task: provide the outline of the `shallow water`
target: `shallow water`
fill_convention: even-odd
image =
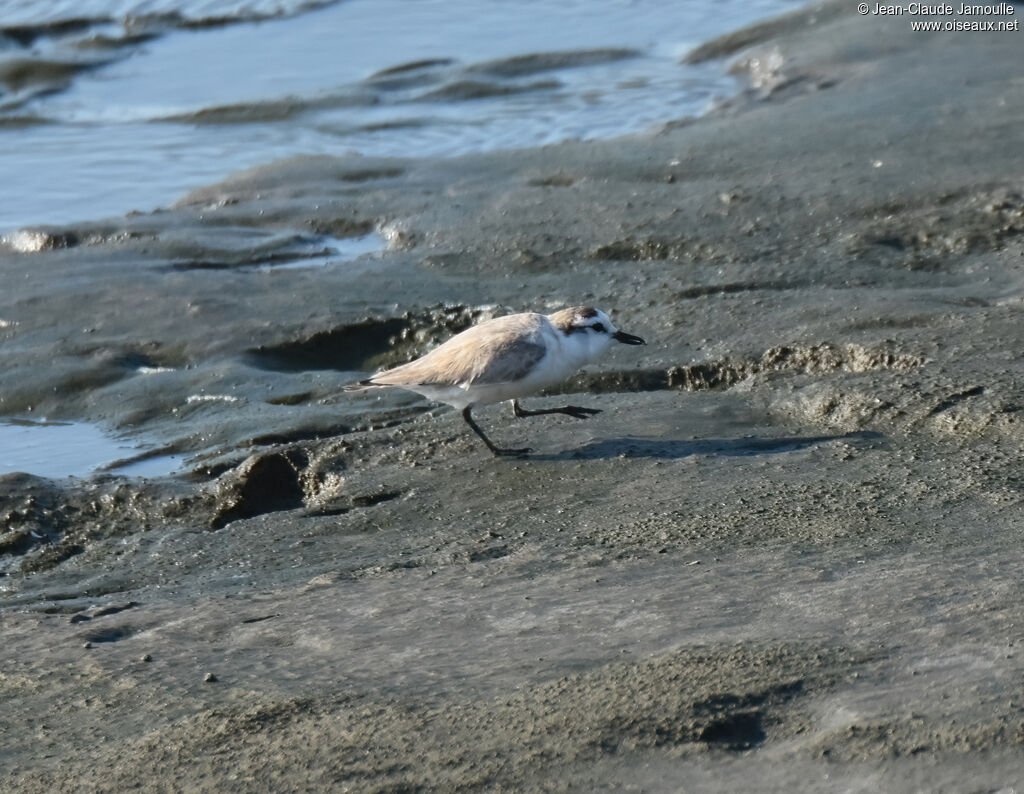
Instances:
[[[135,444],[113,438],[94,425],[81,422],[68,422],[34,421],[21,419],[0,422],[0,474],[23,472],[47,478],[85,477],[102,470],[127,476],[146,477],[165,475],[178,469],[183,460],[181,456],[166,454],[153,454]]]
[[[333,3],[91,2],[81,3],[0,3],[0,197],[0,234],[30,224],[61,223],[168,205],[190,189],[215,181],[233,171],[297,153],[438,156],[539,145],[567,139],[611,137],[705,111],[715,98],[736,90],[720,64],[681,65],[682,54],[708,37],[799,5],[795,0],[724,1],[681,4],[660,0],[560,2],[361,0]],[[507,59],[546,53],[562,56],[500,63]],[[418,69],[394,69],[426,60]]]

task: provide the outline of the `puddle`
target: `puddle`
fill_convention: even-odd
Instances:
[[[324,267],[335,264],[349,262],[365,255],[382,253],[387,247],[387,242],[382,235],[374,231],[358,237],[339,238],[322,235],[316,238],[316,245],[322,247],[322,254],[281,261],[267,262],[241,268],[261,272]]]
[[[343,238],[323,237],[324,241],[331,251],[331,255],[327,261],[349,261],[368,254],[381,253],[388,247],[388,242],[383,235],[375,231],[359,237]]]
[[[78,422],[56,422],[10,419],[0,421],[0,475],[15,472],[24,472],[47,478],[86,477],[101,471],[132,477],[152,477],[166,475],[178,469],[183,461],[183,456],[164,454],[110,436],[94,425]]]

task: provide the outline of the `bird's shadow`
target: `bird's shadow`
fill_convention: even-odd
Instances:
[[[579,447],[555,453],[530,454],[528,458],[532,460],[560,461],[569,460],[589,460],[615,458],[679,459],[695,456],[719,456],[736,457],[775,454],[798,450],[834,441],[871,441],[884,438],[882,433],[868,431],[860,431],[842,434],[794,437],[745,437],[730,439],[701,439],[687,440],[626,437],[593,441]]]

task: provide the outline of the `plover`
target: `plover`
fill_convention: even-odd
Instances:
[[[600,409],[571,406],[527,411],[519,405],[519,399],[563,380],[600,356],[613,340],[630,345],[646,344],[642,338],[617,330],[603,310],[581,306],[562,310],[553,314],[521,313],[488,320],[459,333],[419,359],[378,373],[367,379],[346,387],[347,392],[380,387],[396,387],[415,392],[431,400],[446,403],[460,410],[464,420],[496,456],[521,455],[530,452],[530,448],[508,449],[495,446],[472,418],[472,407],[510,400],[516,418],[559,413],[585,420]]]

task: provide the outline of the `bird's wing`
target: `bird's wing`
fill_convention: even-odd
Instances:
[[[544,357],[547,351],[545,346],[537,342],[524,339],[516,339],[495,349],[485,365],[476,372],[474,377],[465,381],[465,385],[508,383],[525,378]]]
[[[421,358],[407,364],[377,374],[368,380],[375,385],[411,386],[420,385],[465,387],[475,385],[504,383],[520,379],[528,374],[545,356],[546,348],[540,335],[539,322],[529,315],[515,315],[496,319],[462,332]]]

